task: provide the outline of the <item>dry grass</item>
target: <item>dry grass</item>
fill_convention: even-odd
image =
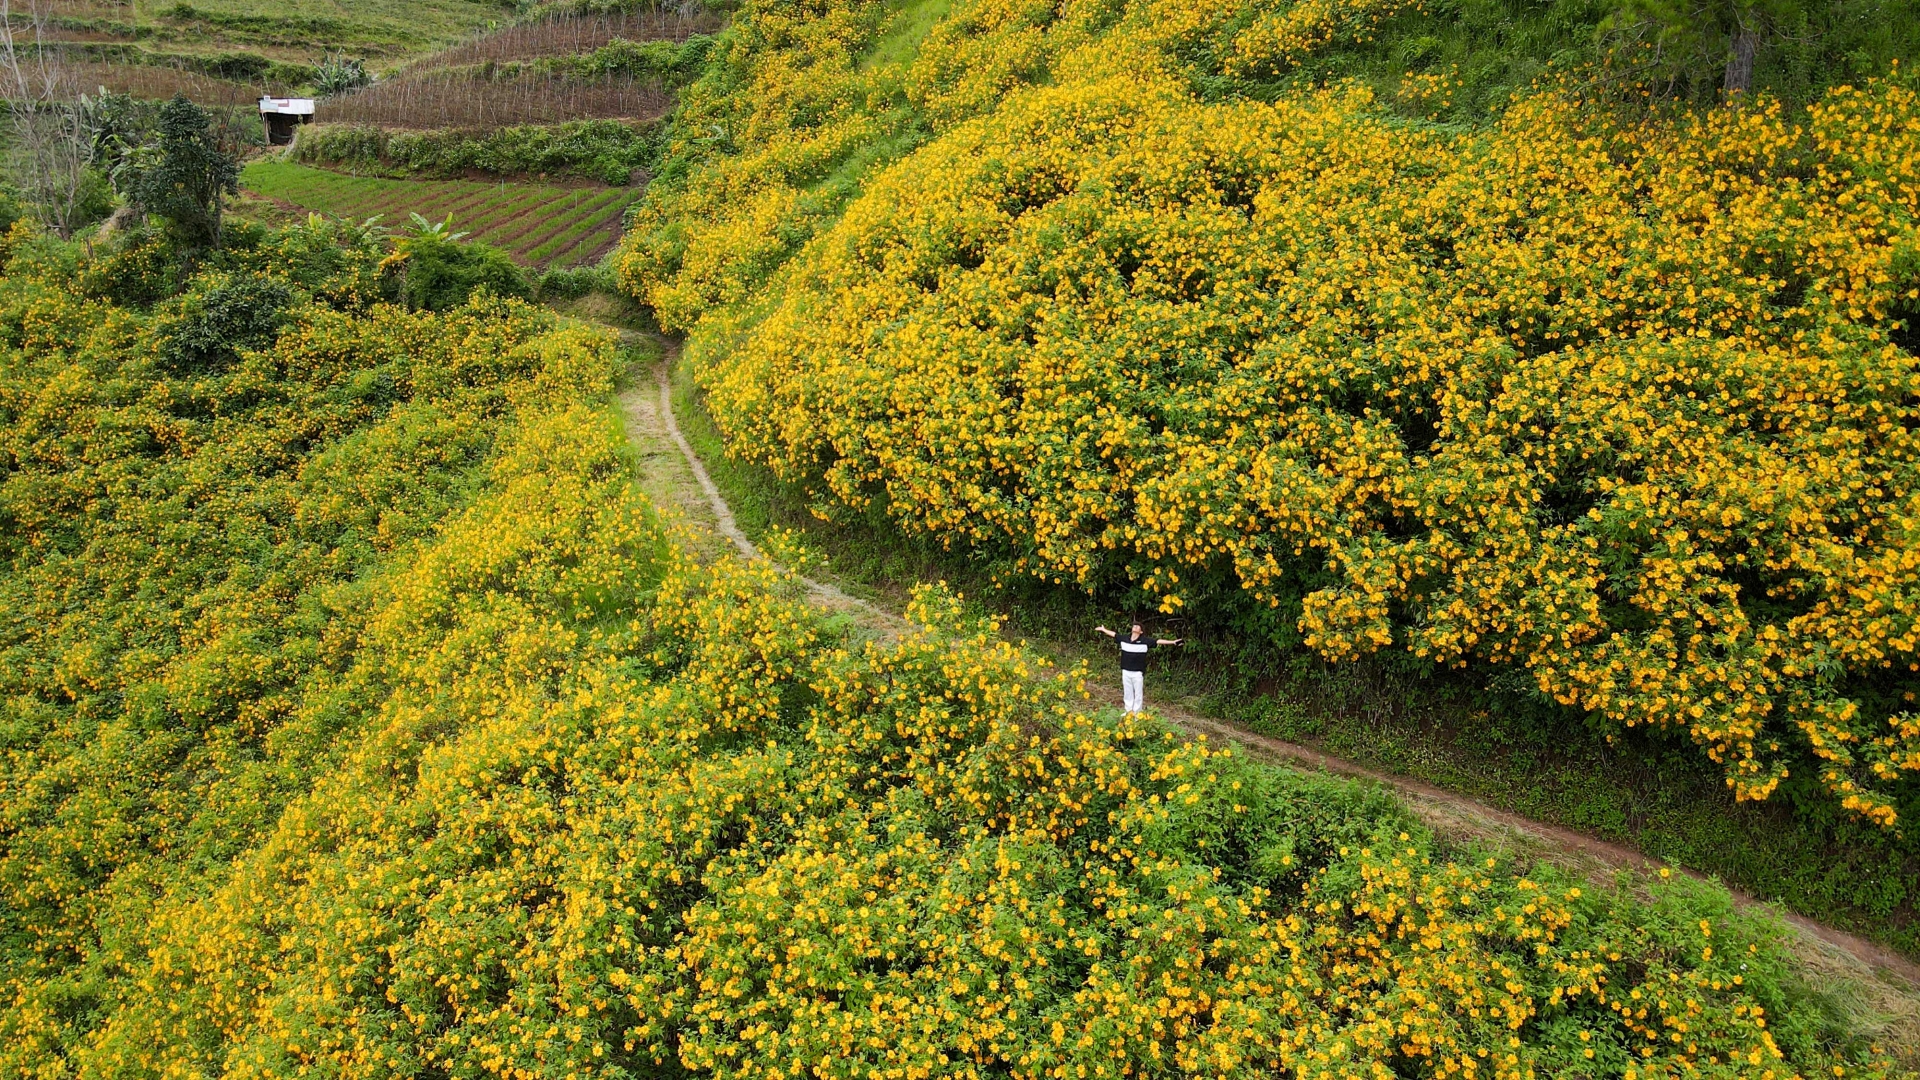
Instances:
[[[590,52],[617,38],[633,41],[661,40],[682,41],[693,34],[717,30],[720,21],[711,15],[687,16],[657,13],[561,16],[520,24],[474,38],[421,60],[422,67],[441,67],[534,59]]]
[[[43,0],[40,6],[44,13],[55,18],[131,20],[136,8],[129,0]]]
[[[391,128],[426,130],[449,128],[480,130],[523,124],[552,124],[581,119],[654,119],[670,108],[673,97],[654,83],[631,78],[589,79],[550,75],[528,75],[492,80],[469,69],[434,69],[408,73],[369,88],[320,103],[316,120],[329,123],[359,123]]]
[[[491,65],[588,53],[615,39],[684,41],[690,35],[717,29],[720,21],[711,15],[686,16],[662,13],[555,16],[516,25],[478,36],[432,55],[371,88],[321,102],[317,119],[329,123],[361,123],[393,128],[425,130],[447,128],[482,130],[520,124],[547,124],[583,119],[651,120],[671,107],[672,96],[653,83],[630,77],[592,78],[525,72],[495,75]]]
[[[100,87],[144,98],[166,99],[181,93],[202,106],[237,106],[256,105],[261,93],[259,88],[168,67],[116,64],[75,64],[69,70],[68,77],[80,92],[91,93]]]

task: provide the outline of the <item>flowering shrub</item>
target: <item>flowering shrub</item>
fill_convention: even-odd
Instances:
[[[1149,721],[1084,717],[1064,683],[1035,678],[1034,662],[928,594],[915,614],[934,628],[893,646],[839,649],[766,566],[694,566],[674,549],[624,479],[617,434],[590,410],[542,420],[493,467],[493,494],[462,515],[394,581],[360,658],[387,693],[359,744],[212,890],[158,910],[138,988],[79,1056],[86,1070],[281,1074],[339,1070],[492,1076],[629,1075],[670,1067],[717,1075],[1142,1074],[1346,1074],[1395,1063],[1420,1075],[1558,1076],[1571,1067],[1651,1075],[1786,1075],[1824,1060],[1812,1027],[1778,997],[1778,958],[1756,931],[1703,894],[1670,894],[1659,912],[1496,865],[1446,862],[1383,796],[1257,767],[1235,755],[1173,741]]]
[[[420,543],[469,496],[498,439],[524,414],[595,394],[610,384],[611,345],[526,306],[492,300],[434,317],[377,305],[379,250],[366,234],[317,220],[233,252],[146,314],[87,294],[124,286],[114,267],[150,267],[148,240],[75,271],[75,250],[19,237],[0,289],[0,605],[0,691],[7,704],[0,778],[0,913],[6,1073],[39,1073],[87,1035],[113,978],[142,955],[151,906],[249,849],[289,801],[327,769],[327,748],[363,720],[354,703],[373,690],[352,668],[382,568]]]
[[[1075,677],[1058,678],[939,589],[918,596],[904,640],[855,646],[768,563],[698,562],[637,491],[610,399],[616,358],[609,337],[497,298],[435,315],[360,300],[380,254],[363,236],[319,222],[274,236],[145,313],[88,297],[64,250],[23,238],[0,286],[0,398],[8,752],[1,777],[0,1070],[9,1075],[611,1077],[643,1075],[1357,1075],[1877,1075],[1886,1068],[1791,998],[1776,932],[1705,887],[1658,892],[1653,905],[1440,847],[1382,793],[1267,768],[1135,718],[1088,713]],[[214,323],[244,330],[215,350]]]
[[[911,151],[931,135],[989,111],[1010,91],[1088,68],[1155,71],[1200,79],[1264,74],[1288,62],[1281,52],[1307,50],[1343,34],[1339,21],[1350,16],[1377,22],[1410,5],[1365,0],[1284,8],[1270,0],[1142,0],[1118,5],[1102,0],[1047,3],[1028,0],[963,0],[933,26],[907,63],[873,63],[898,6],[882,0],[746,0],[711,47],[706,73],[683,91],[663,149],[664,164],[626,239],[619,266],[626,288],[647,301],[668,328],[689,328],[712,306],[744,302],[819,230],[835,221],[867,173]],[[1110,32],[1119,14],[1125,33]]]
[[[133,992],[77,1056],[85,1071],[286,1075],[325,1071],[493,1076],[636,1075],[671,1069],[710,1075],[1172,1075],[1367,1074],[1547,1076],[1574,1070],[1641,1076],[1879,1073],[1884,1064],[1830,1057],[1814,1024],[1780,995],[1781,960],[1762,927],[1734,917],[1706,890],[1665,892],[1656,909],[1496,863],[1450,861],[1382,795],[1253,765],[1238,755],[1176,742],[1149,720],[1086,717],[1066,683],[1036,677],[1035,662],[929,593],[914,614],[931,627],[894,645],[841,648],[765,564],[695,566],[674,547],[624,478],[617,432],[589,409],[542,420],[494,466],[491,494],[460,517],[393,583],[358,661],[385,694],[359,742],[211,890],[160,906]]]
[[[1286,70],[1339,36],[1363,42],[1372,38],[1381,23],[1405,10],[1422,6],[1419,0],[1303,0],[1281,11],[1263,12],[1235,42],[1235,52],[1226,65],[1226,70],[1238,74],[1268,73]]]
[[[967,40],[1015,65],[949,115],[923,94],[943,133],[887,170],[775,275],[800,195],[783,188],[715,223],[676,225],[694,246],[678,268],[630,247],[623,272],[669,323],[692,327],[712,410],[736,452],[844,507],[881,502],[904,527],[993,553],[1032,576],[1139,594],[1168,612],[1238,593],[1329,659],[1399,647],[1438,663],[1516,665],[1545,694],[1612,727],[1650,725],[1686,734],[1720,765],[1739,799],[1766,799],[1795,767],[1812,772],[1846,810],[1893,827],[1920,774],[1912,471],[1915,371],[1909,320],[1919,308],[1915,89],[1904,77],[1836,90],[1799,119],[1771,106],[1627,116],[1541,91],[1480,132],[1417,125],[1385,114],[1368,91],[1346,85],[1259,102],[1196,95],[1188,56],[1226,65],[1313,47],[1322,16],[1350,30],[1377,5],[1129,5],[1117,19],[984,1],[963,5],[921,54],[928,85],[970,66],[941,59]],[[1051,85],[1021,89],[1022,47],[1046,23]],[[707,266],[745,267],[754,251],[768,263],[709,290]]]

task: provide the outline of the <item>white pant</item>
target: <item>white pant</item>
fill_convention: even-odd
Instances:
[[[1143,672],[1131,671],[1121,671],[1122,680],[1124,711],[1130,714],[1144,711],[1144,691]]]

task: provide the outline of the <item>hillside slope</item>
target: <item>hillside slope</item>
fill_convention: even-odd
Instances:
[[[1384,795],[1179,741],[1153,720],[1100,710],[938,590],[923,593],[900,640],[856,646],[769,563],[699,562],[637,489],[609,397],[622,360],[607,335],[488,297],[438,316],[382,305],[378,250],[321,222],[261,238],[151,308],[100,293],[129,263],[21,236],[0,280],[0,509],[10,522],[1,658],[9,720],[1,782],[0,1068],[13,1075],[475,1076],[896,1075],[1493,1075],[1888,1075],[1892,1067],[1803,982],[1769,922],[1732,913],[1724,893],[1700,885],[1608,890],[1438,843]]]
[[[1917,308],[1915,93],[1903,75],[1832,90],[1802,113],[1762,98],[1732,109],[1626,105],[1558,84],[1540,85],[1482,128],[1418,123],[1362,84],[1279,85],[1271,103],[1221,91],[1207,79],[1281,74],[1393,12],[1369,6],[1220,3],[1047,11],[964,3],[937,24],[906,67],[862,66],[886,15],[851,3],[802,19],[771,3],[736,22],[727,62],[688,92],[685,125],[727,117],[736,152],[698,158],[684,186],[658,189],[624,251],[624,278],[668,326],[688,328],[714,412],[736,451],[834,506],[883,505],[902,527],[974,549],[1011,573],[1057,580],[1338,660],[1398,648],[1445,666],[1518,667],[1538,693],[1617,729],[1647,724],[1692,738],[1741,799],[1767,799],[1790,775],[1816,775],[1835,804],[1888,827],[1917,812],[1920,724],[1905,707],[1913,697],[1914,362],[1906,320]],[[862,160],[917,146],[894,166],[867,175]]]
[[[192,3],[127,3],[114,0],[46,0],[11,7],[11,17],[24,45],[37,18],[69,64],[77,65],[76,82],[89,93],[97,86],[161,99],[182,91],[204,105],[251,105],[260,93],[287,93],[309,82],[314,65],[329,53],[353,56],[383,70],[424,51],[448,45],[509,15],[509,7],[494,0],[306,0],[294,6],[253,0],[198,0]]]

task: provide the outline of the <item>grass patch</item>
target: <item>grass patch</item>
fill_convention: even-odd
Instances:
[[[503,185],[503,190],[495,197],[482,200],[471,208],[465,221],[456,220],[455,225],[477,234],[488,233],[496,243],[510,239],[508,225],[520,225],[519,214],[556,197],[564,198],[564,194],[549,193],[539,189],[514,185]]]
[[[570,250],[586,235],[604,232],[604,227],[610,218],[624,209],[624,203],[607,199],[585,216],[549,234],[528,252],[528,259],[538,262],[551,260]]]
[[[608,250],[617,239],[610,241],[595,233],[581,238],[573,247],[562,253],[554,260],[554,265],[565,266],[592,263],[603,253]]]
[[[313,65],[327,52],[338,51],[362,58],[383,71],[460,41],[510,17],[505,7],[488,0],[304,0],[299,4],[268,3],[263,0],[201,0],[128,4],[122,0],[72,0],[51,6],[50,36],[79,68],[82,86],[100,85],[159,100],[181,92],[203,104],[252,104],[262,92],[284,94],[299,91],[312,79]]]
[[[952,0],[906,0],[861,62],[863,68],[908,63],[914,58],[920,45],[938,22],[948,14]]]
[[[596,290],[573,298],[552,299],[545,301],[546,306],[565,315],[622,329],[644,333],[653,331],[653,323],[649,312],[622,294]],[[643,364],[651,362],[651,354],[645,354],[634,362]]]
[[[193,0],[189,3],[135,5],[120,17],[137,33],[185,43],[276,45],[312,50],[343,49],[393,57],[415,55],[453,44],[477,30],[505,21],[509,14],[499,3],[486,0],[303,0],[297,5],[259,0]]]

